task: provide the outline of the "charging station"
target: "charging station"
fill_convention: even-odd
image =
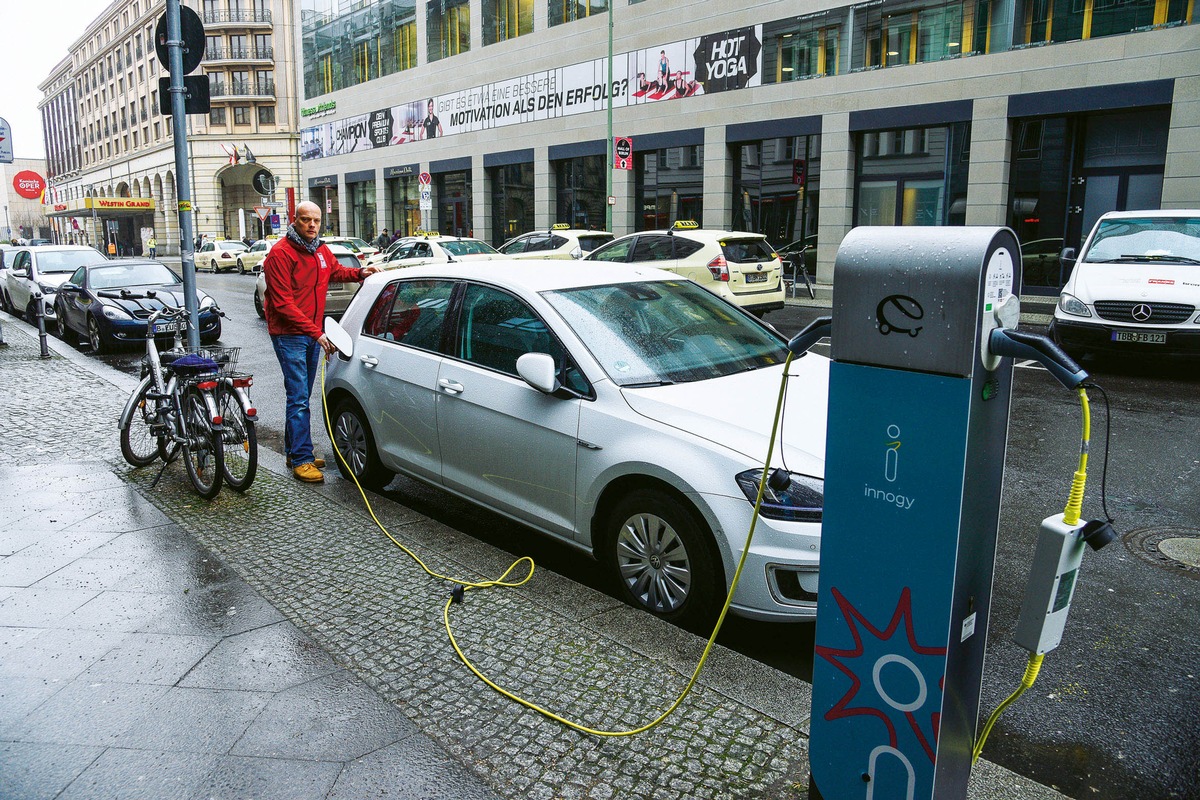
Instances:
[[[965,797],[977,727],[1012,389],[1012,361],[988,350],[994,328],[1016,328],[1019,317],[1019,242],[1009,229],[973,227],[858,227],[840,245],[835,266],[824,510],[813,679],[810,798],[901,800]]]

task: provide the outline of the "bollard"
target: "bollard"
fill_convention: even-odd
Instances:
[[[34,296],[34,313],[37,318],[37,342],[42,346],[42,355],[43,359],[49,359],[50,355],[50,350],[49,345],[46,340],[46,309],[42,304],[42,295],[41,291],[35,291]]]

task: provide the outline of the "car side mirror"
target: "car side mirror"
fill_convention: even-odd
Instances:
[[[1060,261],[1074,261],[1076,258],[1077,252],[1075,248],[1071,247],[1067,247],[1062,250],[1060,254]]]
[[[21,278],[29,278],[29,272],[27,268],[21,267],[23,268],[16,268],[11,271],[11,273],[14,277]]]
[[[58,293],[77,293],[81,291],[80,287],[68,282],[60,285],[58,288]]]
[[[553,357],[544,353],[526,353],[518,358],[516,363],[517,371],[521,378],[538,391],[548,395],[558,391],[561,385],[557,377],[557,365]]]
[[[570,251],[570,255],[572,259],[582,259],[583,255],[581,248],[577,247]]]

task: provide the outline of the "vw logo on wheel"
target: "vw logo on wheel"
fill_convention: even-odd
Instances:
[[[1134,321],[1141,322],[1146,322],[1152,317],[1152,307],[1148,304],[1142,303],[1135,306],[1132,310],[1131,315]]]

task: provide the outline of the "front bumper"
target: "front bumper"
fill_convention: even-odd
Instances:
[[[1050,325],[1052,338],[1065,349],[1115,355],[1173,355],[1200,356],[1200,327],[1137,327],[1104,323],[1069,320],[1055,316]],[[1120,331],[1155,334],[1164,334],[1165,342],[1159,343],[1137,342],[1118,342],[1113,340],[1113,333]]]
[[[102,318],[101,326],[107,328],[112,337],[119,341],[142,342],[147,339],[147,321],[134,319],[130,320],[113,320],[106,318]],[[220,317],[214,312],[199,313],[200,338],[209,340],[219,338],[220,332]],[[162,333],[163,337],[171,335]]]
[[[812,621],[816,614],[821,524],[773,520],[760,516],[732,606],[738,616],[765,621]],[[724,531],[731,550],[724,563],[727,580],[731,580],[748,532],[753,507],[745,498],[707,495],[703,499]]]

